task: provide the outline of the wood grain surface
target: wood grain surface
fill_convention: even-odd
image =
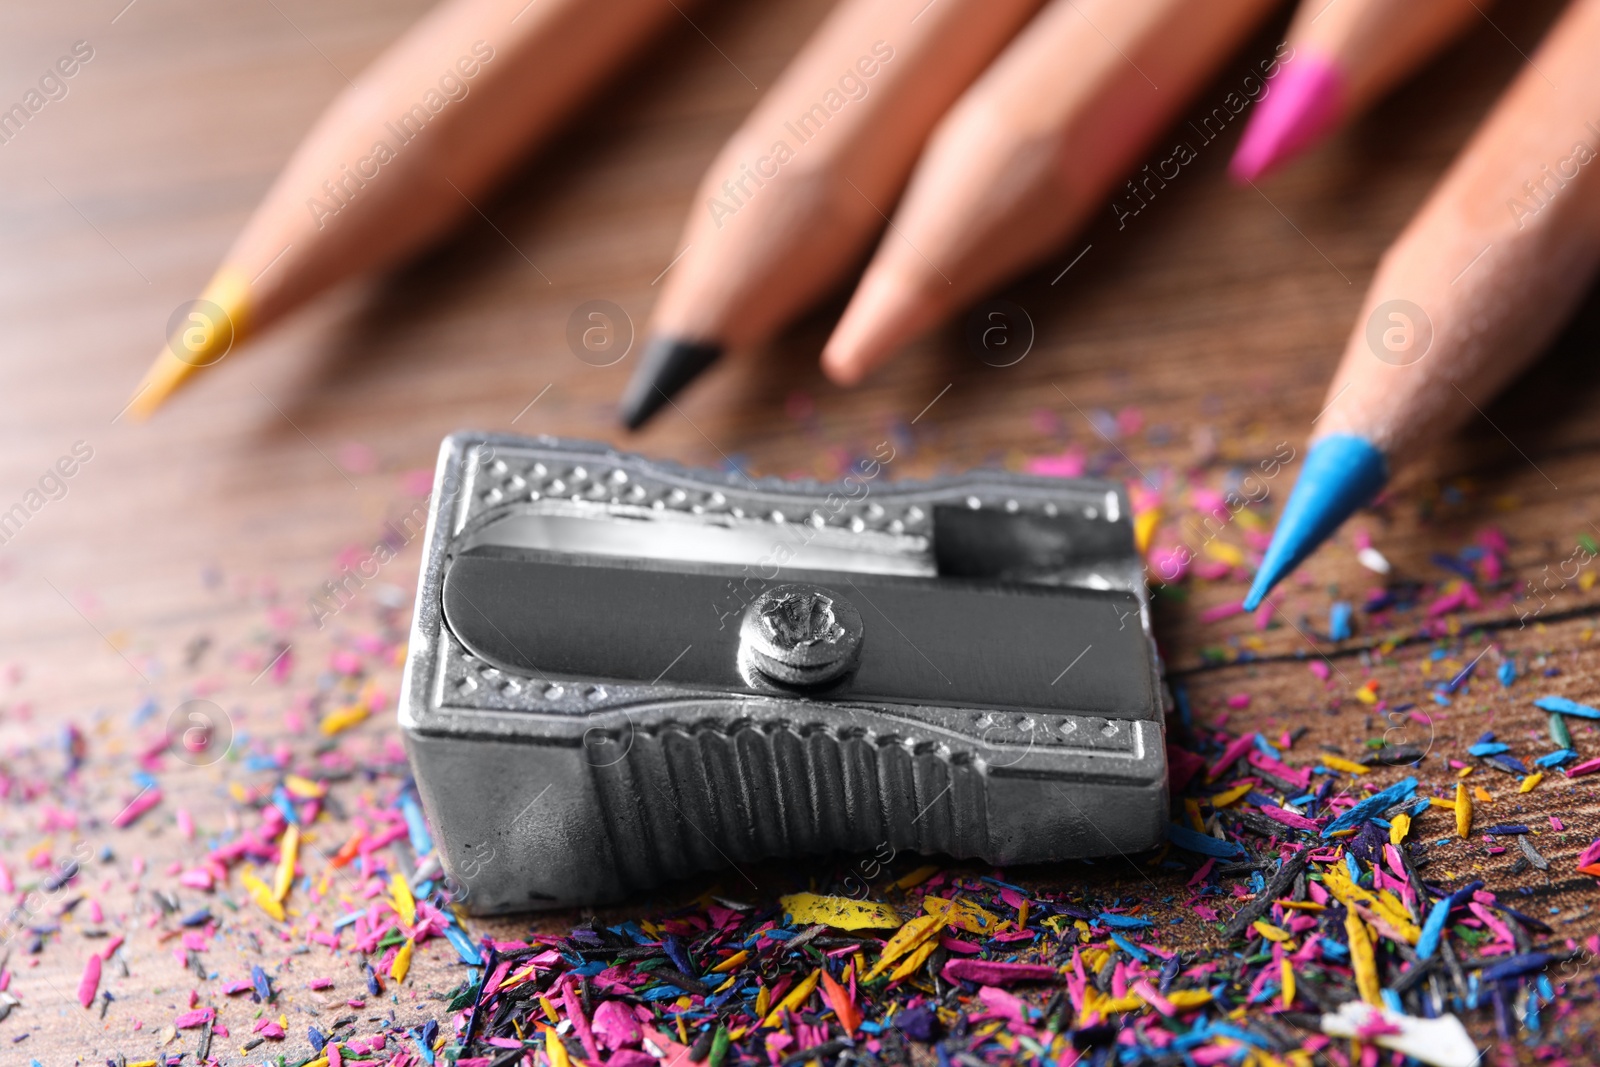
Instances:
[[[1118,223],[1111,205],[1045,269],[1003,295],[1031,316],[1037,340],[1021,363],[998,369],[975,359],[957,322],[849,393],[825,384],[815,359],[843,298],[838,296],[768,349],[727,361],[634,439],[614,428],[614,401],[633,365],[589,366],[567,347],[567,320],[583,301],[612,300],[642,328],[704,167],[827,10],[825,0],[706,3],[681,20],[440,247],[396,274],[347,288],[210,370],[147,426],[116,419],[175,307],[193,295],[324,103],[428,5],[415,0],[62,0],[0,6],[0,105],[17,100],[78,40],[94,55],[0,152],[0,512],[21,501],[79,441],[93,456],[0,547],[0,762],[31,766],[39,739],[70,720],[88,734],[91,768],[116,766],[132,711],[149,696],[162,711],[198,690],[241,710],[257,735],[287,730],[285,691],[251,683],[270,655],[274,607],[296,618],[300,680],[309,685],[338,635],[306,626],[306,603],[351,545],[371,544],[384,517],[412,511],[441,435],[460,426],[599,438],[690,463],[826,476],[891,433],[907,443],[892,475],[908,477],[1082,448],[1092,466],[1129,479],[1183,477],[1215,486],[1287,442],[1300,451],[1375,263],[1559,8],[1548,0],[1504,5],[1377,111],[1257,190],[1230,185],[1223,168],[1243,124],[1237,119],[1140,212]],[[1592,697],[1600,660],[1590,639],[1600,593],[1573,580],[1536,602],[1509,596],[1569,557],[1580,533],[1600,537],[1598,305],[1592,296],[1552,353],[1442,450],[1417,457],[1381,506],[1357,519],[1404,578],[1447,579],[1431,560],[1497,525],[1510,540],[1511,583],[1450,625],[1485,627],[1478,643],[1561,672],[1547,683],[1577,700]],[[1162,650],[1208,719],[1237,691],[1254,694],[1234,725],[1310,725],[1310,744],[1350,745],[1385,732],[1353,697],[1366,678],[1425,700],[1432,660],[1419,615],[1336,646],[1318,638],[1334,588],[1358,601],[1374,583],[1345,535],[1316,556],[1280,599],[1280,619],[1260,632],[1246,616],[1206,624],[1201,614],[1242,596],[1244,575],[1164,592],[1157,599]],[[0,1059],[54,1064],[154,1054],[166,1021],[198,983],[148,927],[149,897],[122,896],[134,855],[159,871],[196,849],[156,823],[105,833],[118,858],[91,886],[125,922],[136,973],[111,983],[118,999],[103,1021],[72,1000],[86,945],[70,920],[32,964],[13,959],[21,1008],[0,1024]],[[1574,833],[1540,844],[1561,877],[1500,878],[1549,896],[1572,937],[1600,931],[1585,896],[1570,904],[1571,858],[1595,835],[1594,798],[1582,779],[1521,797],[1526,821],[1557,811]],[[1469,743],[1489,720],[1510,731],[1543,729],[1524,699],[1486,693],[1438,714],[1431,744]],[[1286,9],[1202,95],[1193,115],[1209,114],[1283,34]],[[387,568],[349,623],[373,626],[385,596],[408,597],[419,555],[414,544]],[[443,1008],[424,996],[459,980],[436,943],[397,1010],[414,1019]],[[0,812],[0,851],[15,868],[42,837],[37,809],[9,805]],[[166,786],[202,812],[234,772],[214,768]],[[233,978],[263,950],[226,937],[209,952],[209,968]],[[1041,875],[1139,885],[1139,867]],[[1131,407],[1143,424],[1111,441],[1095,421]],[[1462,845],[1445,865],[1508,867]],[[357,732],[374,753],[393,729],[376,718]],[[1324,653],[1336,672],[1323,684],[1303,663]],[[98,782],[109,815],[128,780]],[[184,666],[196,637],[212,640],[209,658]],[[1269,517],[1292,468],[1272,484]],[[1412,641],[1375,653],[1386,636]]]

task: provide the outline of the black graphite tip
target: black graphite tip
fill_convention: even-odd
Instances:
[[[655,337],[650,340],[643,354],[641,364],[624,390],[619,407],[621,420],[629,430],[637,430],[678,392],[719,358],[724,350],[720,344],[690,341],[668,337]]]

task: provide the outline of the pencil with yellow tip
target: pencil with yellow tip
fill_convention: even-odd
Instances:
[[[1554,338],[1600,270],[1600,0],[1579,0],[1564,14],[1380,264],[1329,390],[1302,468],[1244,604],[1251,610],[1352,514],[1377,494],[1396,465],[1470,420]]]
[[[174,313],[167,344],[138,386],[126,410],[136,418],[147,417],[201,369],[215,364],[246,338],[262,332],[311,299],[349,277],[393,264],[436,238],[474,208],[473,201],[570,112],[571,108],[667,20],[678,17],[675,5],[661,0],[445,0],[400,38],[335,99],[278,177],[200,296]]]
[[[1304,151],[1361,112],[1431,58],[1481,16],[1493,0],[1303,0],[1288,32],[1285,62],[1254,111],[1229,169],[1240,182],[1254,181]]]

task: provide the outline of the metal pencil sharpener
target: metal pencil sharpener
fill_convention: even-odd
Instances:
[[[432,498],[423,566],[399,712],[418,786],[448,872],[477,914],[610,902],[691,873],[771,857],[841,851],[911,851],[1011,865],[1141,851],[1162,840],[1167,811],[1162,689],[1127,500],[1117,484],[982,472],[925,482],[889,481],[896,450],[886,441],[839,484],[800,483],[681,468],[580,441],[459,433],[443,442]]]

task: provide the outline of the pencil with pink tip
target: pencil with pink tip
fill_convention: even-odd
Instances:
[[[1255,180],[1306,150],[1366,108],[1460,34],[1492,0],[1303,0],[1290,28],[1287,43],[1293,49],[1257,106],[1229,168],[1240,182]]]

